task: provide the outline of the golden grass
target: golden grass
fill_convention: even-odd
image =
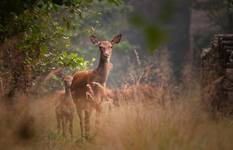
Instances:
[[[33,135],[31,139],[22,140],[15,138],[15,131],[18,127],[16,120],[16,125],[7,126],[3,117],[0,126],[0,134],[4,136],[0,136],[0,148],[9,149],[26,150],[24,149],[42,150],[64,150],[68,149],[97,150],[229,150],[233,149],[233,121],[228,118],[224,118],[217,120],[211,119],[207,112],[203,111],[199,98],[199,92],[195,88],[191,88],[188,90],[183,90],[181,95],[176,100],[172,101],[167,100],[165,107],[161,107],[158,103],[150,104],[149,107],[142,102],[126,104],[110,111],[105,111],[102,116],[99,130],[92,129],[92,133],[93,137],[88,141],[80,142],[79,139],[80,134],[79,129],[78,117],[75,118],[74,127],[74,139],[70,139],[69,137],[64,138],[56,132],[56,122],[54,110],[55,99],[49,97],[42,99],[30,101],[30,113],[33,117]]]

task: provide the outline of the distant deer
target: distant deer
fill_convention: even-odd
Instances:
[[[55,108],[55,113],[56,115],[58,132],[60,132],[62,126],[62,135],[65,136],[66,134],[66,125],[68,125],[70,136],[73,137],[73,120],[75,111],[75,107],[71,94],[70,89],[71,83],[73,78],[70,76],[66,76],[60,75],[62,76],[57,75],[62,78],[64,84],[65,90],[65,91],[60,92],[56,94],[58,101],[58,102]]]
[[[108,77],[110,70],[112,67],[112,65],[110,61],[112,53],[112,46],[120,42],[122,35],[120,34],[116,36],[110,41],[99,41],[94,35],[90,36],[90,38],[91,42],[99,47],[100,53],[99,63],[97,68],[91,71],[84,71],[78,72],[74,74],[73,79],[71,86],[71,91],[73,99],[76,105],[77,111],[80,121],[81,137],[88,138],[89,133],[90,129],[90,118],[92,110],[95,109],[96,111],[96,123],[98,123],[98,117],[101,110],[100,107],[102,100],[102,89],[97,86],[93,84],[93,82],[97,82],[101,84],[101,85],[105,87]],[[94,101],[90,101],[87,97],[86,95],[90,90],[90,88],[88,88],[88,84],[90,86],[93,91],[94,95]]]

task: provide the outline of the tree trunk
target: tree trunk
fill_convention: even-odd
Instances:
[[[173,71],[174,71],[174,76],[178,81],[181,80],[182,76],[182,70],[184,66],[184,63],[191,60],[190,53],[190,27],[191,7],[191,2],[188,0],[183,1],[179,0],[177,0],[176,6],[176,10],[173,18],[170,23],[171,23],[170,33],[171,37],[171,41],[169,42],[168,47],[171,58]]]
[[[3,62],[2,66],[3,70],[7,75],[4,79],[3,78],[4,83],[10,83],[6,85],[3,86],[5,87],[4,98],[5,99],[7,104],[13,105],[15,102],[17,96],[23,95],[27,95],[29,89],[31,85],[31,69],[30,64],[28,64],[26,60],[27,58],[24,52],[17,48],[17,45],[21,43],[22,41],[23,36],[24,35],[20,34],[18,35],[13,37],[9,39],[4,43],[0,46],[1,52],[2,52]]]

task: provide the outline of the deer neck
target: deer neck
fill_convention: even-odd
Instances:
[[[67,96],[71,95],[70,89],[65,89],[65,95]]]
[[[70,87],[69,83],[66,82],[68,81],[64,81],[65,89],[64,87],[65,91],[65,96],[67,97],[71,95]]]
[[[96,71],[96,72],[98,75],[97,83],[98,82],[102,84],[105,84],[106,80],[107,82],[108,75],[110,71],[110,67],[108,67],[112,65],[110,61],[110,59],[104,59],[103,56],[100,56],[100,58],[98,66],[95,71]]]

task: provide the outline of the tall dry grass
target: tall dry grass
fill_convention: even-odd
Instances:
[[[199,94],[198,89],[186,89],[192,91],[192,92],[184,90],[176,101],[167,101],[165,107],[161,107],[158,103],[150,104],[150,106],[144,105],[143,101],[136,103],[132,102],[120,106],[109,111],[103,112],[100,125],[98,132],[94,129],[92,129],[93,136],[89,141],[79,142],[79,129],[78,118],[75,119],[75,125],[74,123],[75,132],[74,139],[64,138],[56,132],[56,123],[54,111],[54,103],[57,99],[53,97],[32,101],[30,104],[30,113],[33,118],[33,127],[30,139],[23,139],[18,137],[19,132],[16,132],[19,127],[19,121],[15,121],[14,124],[8,125],[3,123],[7,120],[1,120],[0,133],[1,133],[0,144],[1,149],[45,149],[88,149],[119,150],[176,150],[174,149],[181,150],[221,150],[219,149],[230,150],[233,148],[233,122],[231,119],[223,118],[219,120],[214,120],[209,116],[207,112],[203,111],[199,99]]]
[[[161,95],[156,93],[165,93],[163,103],[158,102],[161,97],[149,97],[142,94],[143,90],[138,87],[128,103],[121,103],[120,107],[115,107],[111,110],[105,109],[102,114],[98,131],[93,128],[91,129],[92,133],[90,140],[82,142],[79,140],[80,134],[78,116],[74,120],[74,138],[67,137],[65,138],[56,131],[56,122],[54,108],[58,98],[55,96],[47,96],[43,98],[35,99],[31,99],[25,109],[22,109],[24,104],[18,106],[19,111],[9,113],[1,107],[0,112],[0,149],[32,150],[66,150],[70,149],[93,150],[233,150],[233,120],[230,118],[213,119],[203,105],[200,99],[200,89],[198,84],[188,76],[185,77],[184,85],[175,86],[171,84],[171,78],[169,66],[169,61],[158,60],[159,73],[162,78],[160,83],[151,95]],[[94,113],[91,121],[94,121]],[[24,111],[27,114],[25,119]],[[161,55],[160,58],[167,56]],[[136,86],[140,86],[139,82]],[[159,88],[164,86],[167,88]]]

